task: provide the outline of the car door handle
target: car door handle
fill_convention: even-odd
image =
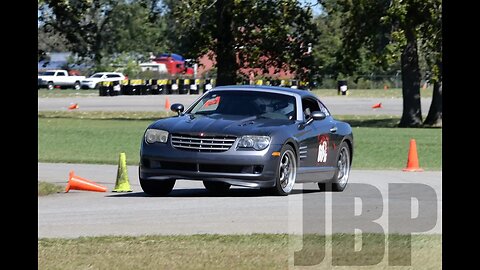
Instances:
[[[336,126],[331,128],[330,127],[330,132],[335,133],[337,131],[337,127]]]

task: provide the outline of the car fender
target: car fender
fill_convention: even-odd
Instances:
[[[299,144],[297,140],[290,135],[282,132],[276,132],[276,135],[275,133],[270,135],[272,137],[272,141],[271,144],[280,146],[279,149],[281,149],[284,145],[289,144],[293,146],[297,160],[297,164],[299,161],[299,157],[298,153],[299,151]]]

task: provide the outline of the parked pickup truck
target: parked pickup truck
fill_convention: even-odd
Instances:
[[[50,90],[56,86],[65,87],[72,87],[78,91],[81,87],[81,81],[85,79],[85,76],[70,76],[66,70],[48,70],[39,74],[38,79],[38,88],[46,87]]]

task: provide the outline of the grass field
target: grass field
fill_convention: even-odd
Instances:
[[[65,187],[50,183],[49,183],[42,181],[38,181],[38,189],[37,187],[38,192],[38,196],[44,196],[49,195],[55,193],[63,192]]]
[[[72,239],[38,239],[38,269],[44,269],[206,269],[289,269],[289,263],[293,266],[293,251],[301,249],[301,244],[299,236],[289,236],[285,234],[255,234],[251,235],[204,235],[182,236],[151,236],[129,237],[125,236],[111,237],[84,237]],[[409,238],[404,235],[390,235],[387,243],[402,247],[396,251],[411,252],[411,266],[389,266],[388,245],[381,245],[385,240],[383,235],[373,234],[364,234],[362,240],[363,247],[373,247],[361,256],[355,257],[344,255],[346,251],[351,250],[348,244],[353,235],[338,234],[331,236],[310,235],[306,240],[313,244],[315,251],[325,247],[325,258],[320,262],[313,256],[307,256],[305,262],[314,265],[307,267],[298,267],[299,259],[296,269],[427,269],[441,269],[441,235],[412,235],[411,250],[405,248]],[[404,262],[405,254],[395,251],[390,257],[390,264]],[[358,266],[332,266],[332,262],[338,260]],[[341,255],[332,260],[333,251]],[[384,258],[373,262],[372,258]],[[332,238],[335,239],[332,246]]]
[[[99,90],[83,90],[65,89],[55,89],[51,90],[43,89],[39,89],[38,92],[38,97],[41,98],[47,98],[68,97],[84,97],[95,96],[99,96]]]
[[[53,89],[55,90],[39,89],[38,92],[38,97],[41,98],[69,97],[80,97],[99,96],[99,90],[85,90],[63,89]],[[395,98],[402,98],[402,91],[399,87],[386,90],[382,89],[348,89],[348,97],[371,97],[386,98],[390,97]],[[311,91],[319,97],[332,96],[338,96],[338,93],[337,89],[315,89]],[[426,89],[421,89],[420,91],[421,97],[432,97],[432,91],[431,87]]]
[[[363,97],[392,98],[402,98],[402,88],[392,88],[387,90],[381,89],[349,89],[347,92],[349,97]],[[320,98],[328,96],[338,96],[338,89],[315,89],[311,91]],[[432,97],[432,91],[431,87],[426,89],[421,89],[420,92],[421,97]]]
[[[79,113],[67,112],[39,112],[38,125],[38,162],[49,162],[117,164],[119,152],[125,152],[127,157],[127,165],[137,165],[139,161],[139,150],[144,130],[160,114],[145,112],[140,113],[88,112]],[[442,134],[441,129],[424,128],[394,128],[398,118],[387,116],[364,117],[346,116],[339,116],[338,118],[352,123],[354,130],[355,150],[352,168],[357,169],[390,169],[397,170],[406,166],[410,138],[416,139],[420,167],[428,170],[440,170],[442,157]]]

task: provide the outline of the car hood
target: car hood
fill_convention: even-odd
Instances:
[[[236,136],[247,135],[269,135],[275,131],[295,124],[296,121],[279,119],[267,119],[254,116],[247,117],[243,116],[225,115],[214,114],[209,116],[195,115],[197,116],[187,115],[159,120],[151,125],[150,128],[160,129],[169,131],[171,133],[190,133],[194,134],[199,133],[204,133],[206,136],[211,135],[232,135]]]

